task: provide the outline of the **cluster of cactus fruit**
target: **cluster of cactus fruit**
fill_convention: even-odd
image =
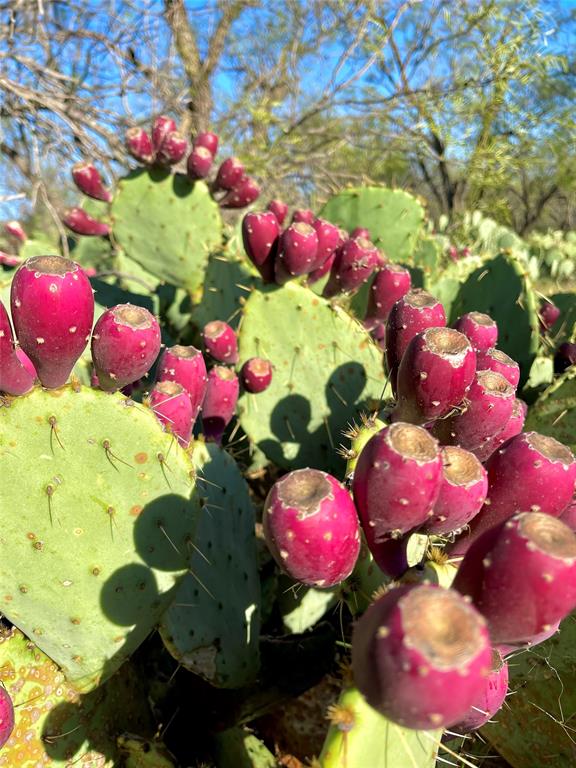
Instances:
[[[534,407],[533,419],[518,396],[536,352],[538,333],[550,335],[559,315],[553,302],[537,303],[524,272],[508,256],[479,264],[466,249],[441,270],[431,241],[418,240],[423,210],[407,193],[373,188],[346,191],[329,201],[318,218],[311,210],[295,210],[287,227],[288,205],[273,199],[264,212],[249,211],[228,238],[217,208],[241,208],[255,201],[260,191],[236,158],[223,161],[210,185],[206,183],[219,145],[215,133],[199,134],[189,146],[169,117],[156,118],[150,135],[138,127],[127,131],[126,146],[143,167],[125,176],[111,192],[91,163],[75,165],[72,175],[87,204],[67,211],[62,220],[77,236],[70,259],[49,251],[38,254],[16,221],[5,226],[19,253],[0,257],[9,279],[0,303],[0,457],[14,480],[0,485],[1,509],[23,504],[22,513],[3,520],[11,550],[0,565],[3,612],[14,634],[0,645],[0,745],[19,756],[23,739],[13,734],[23,674],[3,664],[23,641],[64,676],[72,697],[107,685],[155,626],[175,662],[217,688],[253,686],[260,665],[258,642],[266,585],[258,571],[253,504],[239,466],[222,447],[240,428],[253,450],[247,467],[255,478],[272,463],[262,500],[262,533],[277,569],[324,602],[340,595],[356,620],[349,632],[353,686],[329,712],[332,725],[319,759],[322,768],[352,768],[369,754],[363,722],[377,733],[375,749],[393,768],[434,765],[444,728],[462,734],[483,727],[501,707],[508,690],[509,655],[547,640],[576,606],[576,462],[569,448],[557,440],[545,414],[569,407],[570,370]],[[522,322],[522,342],[493,313],[491,292],[512,284],[507,300]],[[105,276],[111,262],[118,273],[129,273],[151,288],[136,294]],[[558,371],[576,360],[569,341],[556,352]],[[360,416],[363,424],[346,432],[352,444],[338,451],[336,436]],[[76,367],[89,346],[87,377]],[[244,764],[237,752],[221,767]],[[241,239],[249,262],[237,256]]]

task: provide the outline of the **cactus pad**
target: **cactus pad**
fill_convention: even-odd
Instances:
[[[197,487],[203,509],[195,541],[195,550],[190,561],[190,571],[178,589],[173,603],[163,617],[160,629],[163,640],[170,653],[184,666],[219,687],[236,688],[253,681],[259,666],[258,646],[260,622],[260,582],[257,568],[254,513],[247,486],[234,460],[225,452],[213,444],[208,446],[198,442],[193,447],[193,457],[197,470]]]
[[[547,389],[542,394],[534,404],[530,407],[526,421],[525,430],[534,430],[553,437],[571,448],[572,452],[576,452],[576,372],[571,367]]]
[[[4,547],[0,565],[1,603],[4,614],[62,668],[68,679],[84,689],[107,678],[126,660],[152,630],[172,598],[174,586],[187,570],[197,514],[191,463],[172,437],[162,431],[152,412],[119,395],[111,395],[81,387],[66,387],[48,392],[37,389],[0,407],[0,459],[9,482],[0,483],[0,504],[3,540],[11,544]]]
[[[252,292],[244,308],[239,335],[241,362],[256,356],[269,359],[274,367],[272,383],[266,391],[256,395],[244,394],[240,406],[240,423],[249,437],[272,461],[287,469],[311,466],[339,475],[344,471],[344,460],[337,454],[342,432],[359,413],[377,406],[385,391],[386,379],[383,372],[381,352],[361,325],[340,308],[332,306],[308,289],[295,284],[289,284],[285,287]]]

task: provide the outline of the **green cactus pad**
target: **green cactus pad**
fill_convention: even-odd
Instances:
[[[525,430],[533,430],[551,436],[570,447],[572,451],[576,453],[576,370],[569,369],[564,373],[549,388],[545,390],[535,403],[530,407],[526,421]]]
[[[404,262],[411,256],[424,221],[424,210],[420,202],[410,194],[401,190],[378,187],[361,187],[346,190],[330,198],[321,211],[320,216],[350,232],[357,227],[367,228],[375,245],[382,249],[391,262]]]
[[[305,586],[285,576],[281,576],[279,580],[279,607],[285,631],[292,633],[303,633],[323,617],[326,612],[338,603],[338,591],[337,587],[323,590]]]
[[[484,261],[478,256],[471,256],[454,263],[447,263],[441,271],[431,272],[424,277],[423,287],[439,300],[443,304],[447,317],[451,316],[452,307],[464,283],[475,270],[480,270]]]
[[[175,763],[163,745],[132,735],[127,735],[123,734],[117,740],[119,751],[123,759],[122,768],[175,768]]]
[[[0,681],[12,698],[15,709],[15,727],[8,741],[0,751],[0,768],[44,768],[50,766],[89,768],[110,768],[118,764],[115,737],[124,731],[134,731],[152,734],[154,726],[142,682],[128,663],[108,683],[86,695],[82,695],[65,681],[64,675],[57,665],[15,628],[4,633],[0,639]]]
[[[267,390],[259,394],[245,394],[240,401],[240,423],[249,437],[273,462],[287,469],[311,466],[341,475],[344,469],[344,459],[336,453],[342,440],[342,432],[353,419],[358,418],[359,412],[371,410],[384,394],[386,381],[383,371],[382,354],[359,323],[339,308],[320,298],[307,288],[291,283],[283,287],[253,292],[245,305],[239,335],[241,363],[254,356],[270,359],[274,368],[272,383]]]
[[[160,632],[165,645],[177,661],[215,686],[229,688],[237,688],[252,682],[258,670],[259,662],[258,646],[260,626],[260,584],[257,566],[254,513],[247,486],[233,458],[216,446],[197,442],[193,448],[193,457],[197,470],[197,487],[203,509],[196,534],[194,551],[190,561],[190,572],[182,582],[171,605],[162,619]]]
[[[576,705],[576,622],[573,616],[564,620],[558,633],[549,640],[527,652],[516,654],[510,666],[510,689],[514,694],[507,697],[505,704],[494,717],[495,722],[485,726],[481,732],[492,744],[512,768],[540,768],[551,763],[556,768],[572,768],[576,763],[576,747],[572,726]]]
[[[32,258],[36,256],[45,255],[60,254],[60,246],[47,240],[32,238],[28,238],[22,245],[19,250],[19,256],[24,259]]]
[[[501,254],[495,258],[487,260],[480,267],[470,274],[459,290],[451,307],[450,318],[451,323],[460,315],[472,311],[477,311],[489,314],[497,323],[499,330],[498,347],[519,363],[521,370],[521,384],[525,382],[538,349],[539,339],[537,301],[531,282],[522,264],[512,256]]]
[[[372,768],[435,768],[442,730],[420,731],[405,729],[391,722],[367,704],[357,689],[349,688],[342,693],[337,705],[333,706],[330,711],[331,725],[319,758],[320,768],[350,768],[357,766],[364,766]]]
[[[0,566],[1,604],[3,613],[63,669],[68,679],[85,690],[112,675],[149,634],[172,599],[175,585],[188,568],[188,554],[192,547],[198,507],[194,492],[192,463],[176,441],[163,431],[151,412],[119,395],[68,386],[51,392],[36,389],[0,408],[0,455],[5,481],[0,484],[0,509],[4,546]]]
[[[141,169],[132,172],[118,182],[118,189],[111,207],[114,237],[120,244],[128,257],[141,264],[148,272],[167,282],[186,289],[192,293],[199,291],[203,284],[208,255],[221,241],[222,224],[217,204],[212,200],[205,184],[201,182],[192,183],[182,174],[174,174],[158,169],[145,170]]]
[[[278,764],[273,755],[257,737],[240,727],[236,727],[222,732],[215,739],[215,755],[217,768],[276,768]]]

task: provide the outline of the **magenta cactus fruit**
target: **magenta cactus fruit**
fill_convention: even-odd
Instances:
[[[336,257],[333,263],[329,279],[322,294],[329,298],[341,292],[353,293],[368,279],[381,263],[381,258],[378,250],[370,241],[363,238],[350,239],[336,249]]]
[[[248,256],[260,273],[265,282],[274,282],[274,263],[278,247],[280,232],[280,226],[274,212],[268,211],[263,213],[249,213],[244,216],[242,223],[242,235],[244,248]]]
[[[454,324],[454,328],[465,334],[469,339],[475,351],[480,352],[488,350],[496,345],[498,338],[498,327],[496,323],[489,315],[482,313],[473,311],[465,314],[458,318]]]
[[[515,398],[515,390],[501,374],[489,370],[477,371],[466,397],[466,406],[454,415],[436,422],[432,430],[436,437],[445,444],[457,444],[468,450],[475,451],[501,430],[511,417]]]
[[[542,301],[539,312],[539,325],[541,333],[548,333],[560,317],[561,311],[554,303],[547,299]]]
[[[272,199],[268,204],[266,210],[273,213],[277,220],[281,227],[288,213],[288,205],[282,201],[278,199]]]
[[[389,539],[377,543],[370,541],[369,549],[378,567],[388,576],[392,579],[398,579],[404,575],[411,566],[409,559],[409,550],[413,534],[409,533],[399,538]],[[425,553],[425,546],[422,550],[422,560]],[[425,536],[420,538],[426,540]]]
[[[44,387],[55,388],[65,384],[76,362],[85,348],[91,334],[94,312],[94,300],[91,284],[81,267],[74,262],[59,256],[39,256],[28,259],[18,270],[14,276],[11,288],[11,309],[15,332],[21,347],[31,360]]]
[[[317,265],[317,254],[319,241],[315,229],[309,224],[302,222],[298,222],[290,225],[281,235],[277,263],[290,275],[294,276],[307,274],[311,269]]]
[[[19,361],[33,378],[33,379],[37,379],[37,373],[35,368],[32,362],[28,356],[18,345],[15,349],[16,355]]]
[[[176,436],[180,444],[186,447],[190,441],[195,417],[190,396],[182,386],[174,381],[163,381],[155,384],[149,396],[149,404],[160,422],[171,432]]]
[[[576,531],[576,499],[573,499],[560,516],[560,519],[574,531]]]
[[[444,309],[441,303],[429,293],[421,289],[413,289],[395,303],[390,312],[386,327],[386,359],[390,380],[395,393],[397,370],[403,355],[413,337],[430,327],[444,327],[446,323],[446,317]]]
[[[400,265],[389,263],[384,265],[377,273],[371,286],[365,320],[386,321],[394,304],[411,290],[411,276],[409,271]]]
[[[248,176],[244,177],[230,190],[226,194],[219,202],[220,206],[224,208],[236,209],[246,207],[257,200],[261,191],[259,186],[255,180]]]
[[[511,438],[521,433],[523,429],[526,415],[526,406],[521,400],[515,398],[512,409],[512,413],[510,417],[503,428],[493,436],[487,439],[481,446],[474,449],[473,452],[481,462],[486,462],[495,451]]]
[[[439,494],[442,475],[442,463],[438,443],[426,430],[418,426],[398,422],[384,428],[370,439],[361,452],[355,469],[352,488],[361,523],[370,548],[376,544],[412,531],[424,523],[431,514]]]
[[[315,270],[311,271],[307,278],[307,283],[310,285],[316,282],[322,278],[331,271],[335,260],[337,251],[334,251],[326,260],[322,266]]]
[[[111,193],[105,188],[102,177],[99,172],[93,164],[88,162],[79,162],[73,166],[72,171],[73,181],[81,192],[88,197],[106,202],[110,202],[112,198]]]
[[[19,266],[23,263],[23,259],[16,255],[10,254],[0,251],[0,265],[12,268]]]
[[[360,547],[360,536],[357,514],[352,500],[347,490],[337,479],[326,473],[315,469],[306,468],[290,472],[275,483],[268,494],[263,511],[263,523],[265,538],[271,553],[279,566],[293,578],[307,585],[323,588],[328,588],[340,583],[351,574],[358,556]]]
[[[473,702],[465,716],[457,723],[451,726],[450,731],[459,734],[465,734],[478,729],[488,723],[503,705],[507,693],[509,678],[509,672],[507,663],[498,649],[492,649],[492,667],[490,672],[484,680],[484,685],[478,696]]]
[[[209,371],[206,393],[202,407],[202,422],[204,435],[207,440],[220,443],[225,430],[234,415],[239,393],[239,381],[234,371],[223,366],[215,366]]]
[[[4,746],[10,737],[14,728],[15,720],[14,713],[14,709],[11,697],[3,686],[0,686],[0,750]]]
[[[2,302],[0,302],[0,392],[15,396],[22,395],[33,387],[36,376],[22,363],[18,355],[18,351],[15,347],[9,316]]]
[[[352,239],[361,237],[367,240],[371,240],[371,235],[368,229],[363,227],[357,227],[349,234]]]
[[[100,388],[106,391],[114,391],[122,388],[145,376],[158,356],[161,344],[160,328],[156,319],[149,311],[144,308],[130,304],[121,304],[106,310],[97,321],[92,336],[91,349],[93,362]]]
[[[461,554],[485,531],[506,521],[518,510],[529,510],[542,512],[552,516],[559,517],[573,498],[576,479],[576,461],[570,449],[551,437],[534,432],[525,432],[517,435],[509,440],[491,456],[486,465],[489,485],[486,503],[479,515],[472,521],[469,535],[464,534],[455,544],[454,552]]]
[[[455,577],[454,588],[470,598],[487,620],[493,643],[525,643],[539,633],[547,631],[576,607],[576,534],[562,521],[550,515],[539,512],[520,512],[497,527],[487,531],[475,541],[466,554]]]
[[[202,333],[203,342],[207,351],[212,358],[218,362],[234,365],[238,362],[238,346],[236,333],[228,324],[222,321],[216,320],[210,322],[204,326]]]
[[[207,384],[207,371],[205,362],[201,351],[192,346],[175,345],[164,350],[159,359],[157,369],[157,382],[174,381],[183,387],[189,395],[192,405],[192,427],[198,415],[205,396]]]
[[[171,131],[165,136],[163,141],[157,152],[156,161],[159,165],[166,166],[175,165],[183,159],[188,149],[188,141],[177,131]]]
[[[462,333],[450,328],[429,328],[415,336],[410,342],[402,358],[397,375],[397,404],[393,414],[393,420],[421,424],[437,419],[445,415],[463,400],[471,386],[476,371],[476,356],[468,339]]]
[[[293,213],[291,223],[304,223],[313,226],[316,217],[313,211],[309,209],[295,209]]]
[[[213,158],[216,156],[219,144],[219,136],[212,132],[200,132],[195,138],[193,142],[193,148],[203,148],[207,150]]]
[[[248,360],[243,364],[241,371],[241,377],[244,388],[251,393],[259,393],[264,391],[269,387],[272,380],[273,369],[270,361],[256,357]]]
[[[554,636],[559,631],[560,627],[561,621],[558,621],[549,626],[547,629],[534,635],[520,643],[511,644],[499,643],[496,647],[503,656],[507,656],[512,653],[520,649],[531,648],[544,642]]]
[[[193,181],[206,178],[209,173],[213,163],[213,156],[207,148],[200,146],[195,146],[192,150],[187,159],[187,176]]]
[[[107,236],[111,233],[109,225],[89,215],[84,209],[77,207],[66,209],[62,218],[63,223],[73,232],[85,236]]]
[[[566,342],[560,345],[557,350],[554,357],[554,369],[555,373],[562,373],[576,363],[576,343]]]
[[[355,626],[352,641],[352,665],[355,684],[371,706],[400,726],[415,729],[448,728],[464,717],[483,689],[491,667],[491,646],[486,622],[479,612],[454,590],[430,585],[409,585],[392,589],[370,606]]]
[[[125,143],[128,150],[135,159],[145,164],[151,164],[154,158],[154,150],[151,139],[148,133],[140,127],[133,127],[128,129],[125,135]]]
[[[5,222],[4,227],[6,234],[14,240],[21,244],[25,243],[27,239],[27,236],[21,224],[15,220]]]
[[[515,361],[502,351],[494,348],[492,348],[481,352],[477,352],[477,370],[491,370],[501,374],[508,380],[512,387],[517,388],[520,377],[520,368],[517,362]]]
[[[245,167],[237,157],[230,157],[223,161],[219,167],[214,184],[214,190],[224,190],[228,191],[233,189],[241,181],[245,174]]]
[[[317,218],[312,224],[318,239],[318,247],[315,261],[311,267],[310,272],[320,269],[337,248],[340,240],[340,232],[338,228],[329,222],[323,219]]]
[[[177,131],[177,126],[174,120],[164,115],[160,115],[154,120],[151,133],[153,149],[155,153],[158,153],[166,137],[171,133]]]
[[[486,470],[474,454],[457,446],[446,446],[441,449],[442,469],[442,477],[439,494],[433,510],[433,515],[426,520],[421,530],[428,534],[444,535],[457,530],[468,524],[480,511],[485,501],[488,489],[488,480]]]

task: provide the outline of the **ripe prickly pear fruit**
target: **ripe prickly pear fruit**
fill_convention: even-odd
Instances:
[[[242,236],[245,251],[252,262],[257,268],[265,282],[274,282],[274,263],[278,248],[280,228],[277,218],[273,212],[268,211],[263,213],[249,213],[244,216],[242,223]]]
[[[357,227],[349,234],[352,239],[361,237],[367,240],[371,240],[371,236],[369,230],[363,227]]]
[[[4,746],[10,737],[14,728],[14,707],[10,696],[4,687],[0,685],[0,750]]]
[[[309,224],[302,222],[298,222],[290,225],[282,234],[280,238],[278,257],[276,261],[290,276],[306,275],[317,263],[318,237],[314,228]]]
[[[355,469],[352,487],[356,505],[369,548],[390,538],[396,538],[421,526],[431,514],[439,494],[442,475],[442,463],[438,442],[423,427],[397,422],[380,431],[370,439],[361,452]]]
[[[236,333],[228,324],[222,321],[216,320],[210,322],[204,326],[202,333],[203,342],[208,353],[212,358],[218,362],[234,365],[238,362],[238,346]]]
[[[109,225],[92,217],[82,208],[75,207],[66,209],[62,218],[63,223],[72,231],[78,234],[86,236],[107,236],[111,233]]]
[[[554,636],[559,630],[561,621],[558,621],[549,626],[546,630],[538,633],[520,643],[511,644],[501,643],[496,646],[500,653],[504,656],[524,648],[531,648],[544,642]]]
[[[223,366],[215,366],[209,371],[206,393],[202,407],[202,422],[204,435],[207,440],[220,443],[225,430],[234,415],[239,393],[239,381],[234,371]]]
[[[265,391],[270,385],[272,378],[273,370],[270,361],[255,357],[246,361],[242,367],[241,372],[241,377],[244,388],[251,393],[259,393]]]
[[[194,147],[188,157],[187,162],[187,176],[193,181],[206,178],[209,173],[213,163],[213,157],[208,149],[200,146],[201,147]]]
[[[318,247],[315,262],[311,265],[310,273],[321,268],[329,257],[333,254],[338,246],[340,239],[340,232],[338,228],[324,219],[316,218],[312,225],[317,235],[318,241]]]
[[[314,222],[316,218],[314,212],[309,209],[296,209],[293,213],[291,223],[304,223],[313,226]]]
[[[237,157],[230,157],[223,161],[219,167],[214,184],[214,190],[231,190],[241,181],[245,174],[245,167]]]
[[[94,312],[94,300],[91,284],[81,267],[74,262],[59,256],[39,256],[28,259],[18,270],[14,276],[11,288],[11,309],[15,332],[21,347],[31,360],[44,387],[55,388],[65,384],[76,362],[85,348],[91,334]]]
[[[391,539],[378,543],[371,542],[369,549],[376,563],[382,571],[392,579],[399,579],[413,566],[420,565],[426,554],[428,539],[426,535],[408,533],[398,539]]]
[[[157,117],[154,121],[151,134],[152,136],[152,144],[154,153],[158,153],[167,135],[173,132],[177,131],[177,126],[174,120],[164,115],[162,115]]]
[[[552,328],[559,318],[561,314],[561,310],[551,301],[546,299],[541,304],[539,311],[539,322],[540,332],[543,334],[548,333]]]
[[[156,319],[149,311],[144,308],[130,304],[120,304],[105,311],[97,321],[92,336],[91,350],[95,371],[98,378],[100,388],[106,391],[115,391],[143,377],[149,370],[158,356],[161,344],[160,328]]]
[[[490,456],[486,466],[489,484],[486,504],[471,524],[470,533],[464,535],[456,542],[453,551],[461,555],[485,531],[506,521],[518,510],[538,511],[558,518],[573,498],[576,476],[576,461],[570,449],[551,437],[534,432],[527,432],[516,435]]]
[[[165,425],[168,431],[172,432],[177,438],[180,444],[187,448],[190,441],[195,418],[191,400],[186,390],[179,384],[173,381],[163,381],[155,384],[150,394],[149,401],[150,406],[161,423]]]
[[[159,165],[166,166],[170,166],[176,164],[182,160],[188,149],[188,143],[184,136],[177,131],[170,131],[164,138],[161,145],[158,149],[156,157],[156,161]]]
[[[19,266],[23,263],[23,259],[16,255],[10,254],[0,251],[0,265],[5,266],[9,268],[13,268]]]
[[[503,375],[515,389],[518,385],[520,377],[520,368],[517,362],[500,350],[491,347],[491,349],[477,353],[477,370],[491,370]]]
[[[576,532],[576,499],[573,499],[560,516],[560,519],[574,531]]]
[[[199,148],[201,147],[207,150],[211,155],[213,159],[216,155],[218,150],[219,140],[218,135],[212,132],[200,132],[195,138],[193,142],[193,148]]]
[[[259,186],[253,178],[245,176],[219,201],[219,205],[223,208],[235,209],[246,207],[255,201],[259,196],[261,191]]]
[[[28,356],[20,347],[16,347],[15,350],[17,358],[24,367],[33,378],[38,379],[36,370],[32,362]]]
[[[19,358],[18,351],[15,347],[9,316],[2,302],[0,302],[0,392],[15,396],[22,395],[33,387],[36,376],[32,374],[23,364]]]
[[[335,250],[326,260],[322,266],[315,270],[310,273],[307,278],[307,283],[310,285],[319,280],[331,271],[333,265],[335,260],[337,251]]]
[[[154,150],[151,139],[147,132],[143,129],[139,127],[132,127],[127,130],[125,136],[125,143],[128,150],[133,157],[144,164],[149,164],[153,162],[154,156]]]
[[[423,730],[451,726],[465,716],[482,691],[491,666],[491,646],[486,622],[479,612],[454,590],[430,585],[409,585],[394,588],[371,605],[355,626],[352,641],[352,665],[355,683],[370,705],[394,722],[404,727]]]
[[[74,165],[72,169],[72,175],[74,183],[83,194],[93,199],[110,202],[112,198],[111,193],[105,188],[102,177],[99,172],[93,164],[88,162],[79,162]]]
[[[368,240],[364,238],[350,238],[336,250],[336,257],[332,266],[330,277],[323,291],[323,295],[329,298],[341,292],[351,293],[357,290],[372,274],[381,265],[381,257],[376,247]]]
[[[268,204],[266,210],[274,214],[281,227],[287,215],[288,211],[288,205],[282,201],[277,199],[272,199]]]
[[[474,454],[457,446],[446,446],[441,449],[442,467],[443,474],[438,498],[434,506],[433,514],[424,524],[421,529],[424,533],[442,535],[459,529],[468,524],[480,511],[485,501],[488,489],[487,472]]]
[[[476,356],[468,339],[462,333],[450,328],[429,328],[415,336],[410,342],[402,358],[397,375],[397,404],[393,414],[393,420],[421,424],[440,418],[461,402],[470,388],[476,371]]]
[[[497,434],[487,439],[481,446],[474,449],[473,452],[481,462],[486,462],[495,451],[511,438],[521,433],[524,425],[526,414],[526,405],[520,400],[515,398],[512,409],[512,413],[505,425]]]
[[[306,468],[290,472],[274,484],[266,499],[263,512],[263,524],[266,541],[271,552],[278,565],[293,578],[307,585],[323,588],[329,588],[341,582],[349,576],[355,565],[360,547],[360,537],[357,514],[352,500],[347,490],[337,479],[326,473],[315,469]]]
[[[451,731],[458,734],[465,734],[478,729],[487,723],[498,711],[502,707],[507,693],[509,677],[508,665],[499,650],[494,648],[492,652],[492,667],[489,675],[485,678],[483,687],[479,695],[473,702],[465,716],[456,724],[451,726]]]
[[[485,351],[496,346],[498,335],[498,327],[496,323],[489,315],[482,313],[473,311],[465,314],[458,318],[454,324],[454,328],[465,334],[469,339],[475,351],[480,352]]]
[[[409,271],[400,265],[389,263],[382,266],[376,275],[370,289],[365,321],[386,321],[394,304],[411,290],[411,276]]]
[[[205,362],[201,351],[192,346],[175,345],[164,350],[158,362],[157,371],[157,382],[173,381],[182,386],[189,395],[192,405],[193,426],[200,411],[201,406],[204,399],[207,385],[207,371]]]
[[[515,390],[501,374],[489,370],[477,371],[466,397],[466,407],[454,415],[436,422],[432,429],[433,434],[444,444],[456,444],[468,450],[474,451],[480,448],[506,425],[511,416],[515,397]]]
[[[470,598],[487,620],[493,643],[524,643],[536,635],[549,629],[576,608],[576,534],[562,521],[550,515],[539,512],[520,512],[498,526],[487,531],[472,544],[459,567],[453,587]]]
[[[6,234],[21,244],[25,243],[27,239],[27,236],[23,228],[19,222],[15,220],[4,223],[4,229]]]
[[[413,289],[395,303],[390,312],[386,326],[386,337],[385,342],[387,366],[392,387],[395,393],[397,372],[401,359],[412,338],[429,327],[442,327],[446,325],[446,316],[442,304],[429,293],[421,289]]]
[[[576,343],[565,342],[559,346],[554,357],[554,370],[557,374],[562,373],[568,368],[576,363]]]

